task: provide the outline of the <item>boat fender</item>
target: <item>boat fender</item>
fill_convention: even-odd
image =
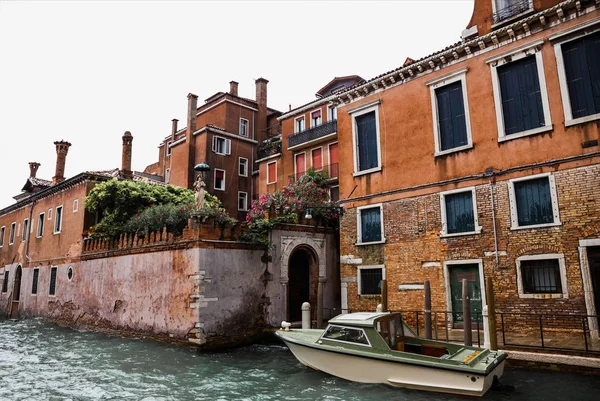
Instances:
[[[284,321],[282,321],[281,326],[281,330],[288,331],[290,331],[291,323]]]

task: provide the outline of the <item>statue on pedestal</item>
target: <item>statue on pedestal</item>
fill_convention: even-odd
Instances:
[[[205,198],[206,190],[205,191],[206,185],[205,183],[202,179],[201,173],[197,178],[194,184],[195,198],[196,208],[198,211],[203,209],[204,207]]]

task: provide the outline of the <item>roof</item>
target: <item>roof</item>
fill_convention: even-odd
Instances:
[[[366,327],[373,327],[376,320],[391,313],[387,312],[359,312],[357,313],[352,313],[339,315],[329,320],[329,324],[339,324],[355,326]]]
[[[48,187],[52,185],[52,181],[34,177],[29,177],[24,185],[22,189],[22,191],[26,191],[34,188],[35,187]]]
[[[133,181],[138,182],[147,182],[153,184],[164,185],[164,177],[152,174],[149,174],[137,171],[133,171]],[[101,176],[111,178],[117,178],[121,179],[124,178],[119,168],[115,168],[115,169],[95,171],[89,171],[86,173]]]
[[[316,95],[321,97],[330,88],[337,82],[340,81],[350,80],[354,79],[358,81],[357,83],[365,80],[361,77],[357,75],[348,75],[350,76],[335,77],[328,83],[323,87],[316,92]]]

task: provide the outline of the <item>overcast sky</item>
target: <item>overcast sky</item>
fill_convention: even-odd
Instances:
[[[121,135],[128,129],[133,135],[133,168],[137,171],[158,160],[157,146],[170,131],[172,118],[180,119],[180,127],[185,126],[188,92],[196,93],[201,101],[218,91],[227,91],[231,80],[239,81],[239,96],[255,98],[254,79],[261,77],[268,79],[268,105],[283,111],[313,100],[315,92],[334,77],[355,74],[367,79],[401,66],[407,56],[416,59],[456,42],[472,16],[473,0],[398,1],[368,1],[266,1],[220,2],[198,1],[62,1],[0,1],[0,130],[2,149],[0,160],[0,208],[11,205],[29,175],[28,161],[41,162],[37,177],[49,179],[54,175],[56,157],[54,141],[63,139],[72,143],[66,162],[66,178],[84,171],[121,167]]]

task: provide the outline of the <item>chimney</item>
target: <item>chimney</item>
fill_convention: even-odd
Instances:
[[[172,122],[172,141],[174,142],[176,138],[176,134],[178,130],[178,119],[173,119]]]
[[[188,156],[187,165],[185,169],[187,178],[187,188],[193,188],[194,178],[195,154],[194,138],[193,135],[196,130],[196,126],[197,104],[198,96],[189,92],[188,97],[187,124],[186,137],[186,145]]]
[[[133,138],[132,134],[127,130],[122,137],[123,144],[122,147],[122,160],[121,175],[126,179],[133,179],[133,173],[131,168],[132,154],[132,144]]]
[[[64,173],[65,169],[66,157],[71,143],[66,141],[62,140],[54,142],[56,148],[57,158],[55,171],[55,175],[52,179],[52,185],[55,185],[65,180]]]
[[[230,81],[230,88],[229,93],[235,96],[238,96],[238,82],[234,81]]]
[[[260,78],[255,81],[256,91],[256,101],[258,110],[257,115],[257,120],[255,123],[256,129],[256,133],[257,137],[252,139],[256,139],[259,143],[266,138],[267,134],[266,132],[267,128],[267,85],[269,81],[263,78]]]
[[[41,164],[37,162],[29,162],[30,172],[30,178],[35,178],[36,176],[37,171]]]

